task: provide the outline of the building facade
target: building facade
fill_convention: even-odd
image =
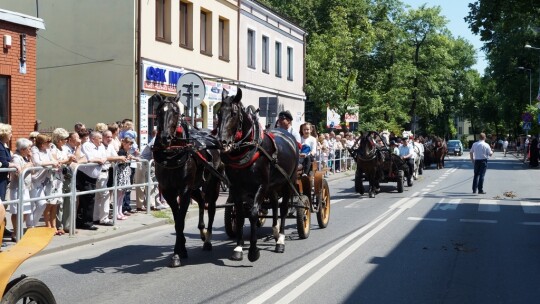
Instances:
[[[256,1],[244,0],[241,2],[239,32],[239,45],[238,49],[239,55],[239,77],[238,85],[242,89],[244,105],[252,105],[261,109],[261,122],[266,125],[273,126],[280,111],[288,110],[292,113],[294,121],[292,126],[298,129],[300,124],[304,122],[304,106],[306,97],[304,92],[305,76],[305,31],[291,22]],[[271,110],[272,106],[277,110]]]
[[[304,31],[289,21],[254,1],[241,0],[114,0],[96,0],[90,1],[72,0],[39,1],[31,0],[0,0],[0,7],[8,7],[43,18],[47,22],[47,30],[39,34],[37,78],[37,118],[42,121],[42,129],[60,126],[70,130],[78,120],[91,128],[98,122],[108,123],[126,118],[133,120],[140,135],[139,141],[143,147],[148,141],[154,128],[155,110],[157,106],[149,101],[153,94],[158,93],[168,96],[177,96],[177,81],[186,73],[192,72],[201,76],[205,85],[205,97],[194,111],[195,125],[204,128],[214,128],[215,110],[221,100],[222,89],[226,89],[234,95],[239,87],[244,91],[243,104],[259,107],[259,98],[275,98],[280,108],[290,110],[296,121],[302,122],[305,96],[303,91],[304,77]],[[274,52],[278,44],[281,48],[279,52]]]
[[[2,52],[0,55],[0,122],[12,125],[14,139],[21,137],[27,137],[32,130],[33,132],[36,119],[36,41],[37,31],[45,29],[45,25],[42,19],[37,18],[16,12],[0,9],[0,39],[2,39]],[[14,145],[14,141],[10,144]]]

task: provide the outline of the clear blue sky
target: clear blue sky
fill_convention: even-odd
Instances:
[[[473,1],[467,0],[400,0],[404,3],[415,9],[425,3],[428,7],[441,6],[441,15],[445,16],[448,21],[447,27],[452,33],[454,37],[461,37],[469,41],[475,48],[477,52],[477,64],[473,66],[482,76],[487,65],[485,59],[485,55],[480,49],[483,44],[480,40],[480,38],[472,33],[464,19],[468,15],[469,11],[468,4]]]

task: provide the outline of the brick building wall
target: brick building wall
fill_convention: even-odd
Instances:
[[[7,22],[0,20],[0,46],[3,50],[0,53],[0,76],[9,76],[9,103],[8,107],[9,113],[9,119],[8,123],[12,125],[13,133],[11,144],[13,150],[16,142],[17,138],[28,137],[29,133],[33,131],[36,118],[36,50],[37,39],[35,28]],[[26,75],[19,72],[20,63],[20,55],[21,43],[20,34],[26,34]],[[3,48],[3,39],[4,35],[10,35],[12,39],[11,49]]]

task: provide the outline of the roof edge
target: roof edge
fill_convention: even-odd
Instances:
[[[43,19],[24,14],[11,11],[3,9],[0,9],[0,20],[22,25],[39,29],[45,29],[45,24]]]

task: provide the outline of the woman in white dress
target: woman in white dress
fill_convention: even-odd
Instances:
[[[53,195],[62,194],[64,178],[64,169],[68,171],[68,166],[77,158],[69,152],[67,147],[65,146],[69,137],[69,132],[62,128],[57,128],[52,133],[52,144],[50,147],[52,158],[58,162],[59,169],[52,171],[51,189],[49,195]],[[63,197],[48,199],[48,204],[52,205],[51,210],[55,219],[54,225],[57,229],[56,235],[61,235],[65,234],[64,228],[62,224],[62,213],[60,209],[62,207],[64,199]],[[57,221],[56,219],[56,215],[60,215]]]
[[[22,170],[10,173],[10,181],[9,186],[10,200],[16,200],[20,199],[19,194],[19,175],[26,169],[33,166],[31,159],[31,148],[33,144],[31,140],[25,138],[21,138],[16,141],[16,151],[12,158],[12,162],[18,165]],[[18,226],[17,216],[18,212],[18,208],[17,204],[12,204],[8,207],[11,214],[11,219],[13,227],[12,240],[16,241],[17,237],[16,234]],[[31,206],[31,202],[23,202],[23,219],[26,223],[26,227],[32,227],[33,223]],[[23,201],[28,200],[30,197],[29,190],[31,186],[31,175],[29,171],[24,177],[22,193]]]
[[[129,162],[123,163],[119,162],[117,170],[117,186],[127,186],[131,184],[130,179],[132,173]],[[138,158],[134,157],[130,152],[131,149],[134,143],[134,138],[127,136],[121,140],[121,146],[118,152],[118,156],[126,156],[126,160],[137,160]],[[116,205],[117,211],[117,220],[123,220],[127,219],[127,216],[123,214],[122,210],[124,198],[127,188],[117,190],[117,201]]]
[[[48,135],[40,134],[36,138],[35,146],[32,147],[32,161],[35,166],[40,166],[44,167],[49,166],[53,168],[46,168],[34,171],[32,175],[32,188],[30,192],[31,198],[36,198],[43,197],[49,194],[52,189],[52,171],[59,169],[59,163],[53,158],[50,147],[51,141]],[[42,215],[44,219],[46,227],[56,227],[56,205],[48,204],[45,198],[37,201],[32,202],[33,216],[34,226],[37,226]]]

